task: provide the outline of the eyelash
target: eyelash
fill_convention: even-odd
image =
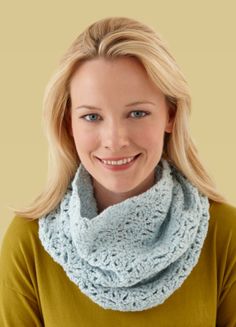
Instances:
[[[92,114],[88,114],[80,117],[80,119],[83,119],[89,122],[95,122],[98,120],[89,120],[85,119],[85,117],[94,115],[98,115],[95,113],[90,113]],[[136,110],[131,112],[137,112],[141,113],[139,112],[145,113],[145,116],[139,117],[135,117],[138,119],[143,118],[149,115],[151,113],[141,110]]]

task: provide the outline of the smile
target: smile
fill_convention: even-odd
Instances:
[[[136,161],[140,154],[136,155],[136,156],[121,160],[116,161],[104,160],[98,159],[99,161],[104,167],[114,171],[127,169],[133,165]]]
[[[111,165],[119,165],[126,164],[132,161],[135,157],[129,157],[131,158],[127,158],[122,160],[113,161],[115,160],[110,161],[112,160],[103,160],[101,159],[103,163]]]

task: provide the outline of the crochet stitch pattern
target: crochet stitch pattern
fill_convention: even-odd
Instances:
[[[98,215],[96,199],[94,197],[92,181],[90,175],[81,163],[61,202],[56,209],[38,220],[39,228],[39,237],[44,248],[58,264],[62,266],[69,279],[76,284],[83,293],[96,303],[105,309],[124,311],[140,311],[148,309],[163,303],[175,290],[179,288],[197,263],[207,233],[209,220],[209,202],[207,197],[188,181],[186,177],[165,159],[161,159],[155,169],[156,183],[150,188],[141,194],[129,198],[117,204],[108,207]]]

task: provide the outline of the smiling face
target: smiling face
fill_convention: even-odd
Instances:
[[[154,169],[160,160],[163,149],[165,132],[170,133],[172,129],[174,117],[170,117],[166,100],[164,95],[149,78],[145,70],[136,58],[121,57],[113,60],[98,58],[84,62],[73,75],[70,84],[71,108],[71,128],[78,155],[83,165],[92,177],[96,199],[101,209],[130,197],[144,192],[154,184]],[[103,164],[100,159],[109,158],[125,158],[135,156],[140,154],[136,160],[123,169],[118,169],[108,164]],[[90,109],[84,106],[97,107]]]

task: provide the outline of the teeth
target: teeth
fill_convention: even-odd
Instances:
[[[130,157],[132,158],[129,158],[121,160],[116,161],[102,160],[103,163],[110,165],[121,165],[126,164],[130,162],[134,159],[134,157]]]

